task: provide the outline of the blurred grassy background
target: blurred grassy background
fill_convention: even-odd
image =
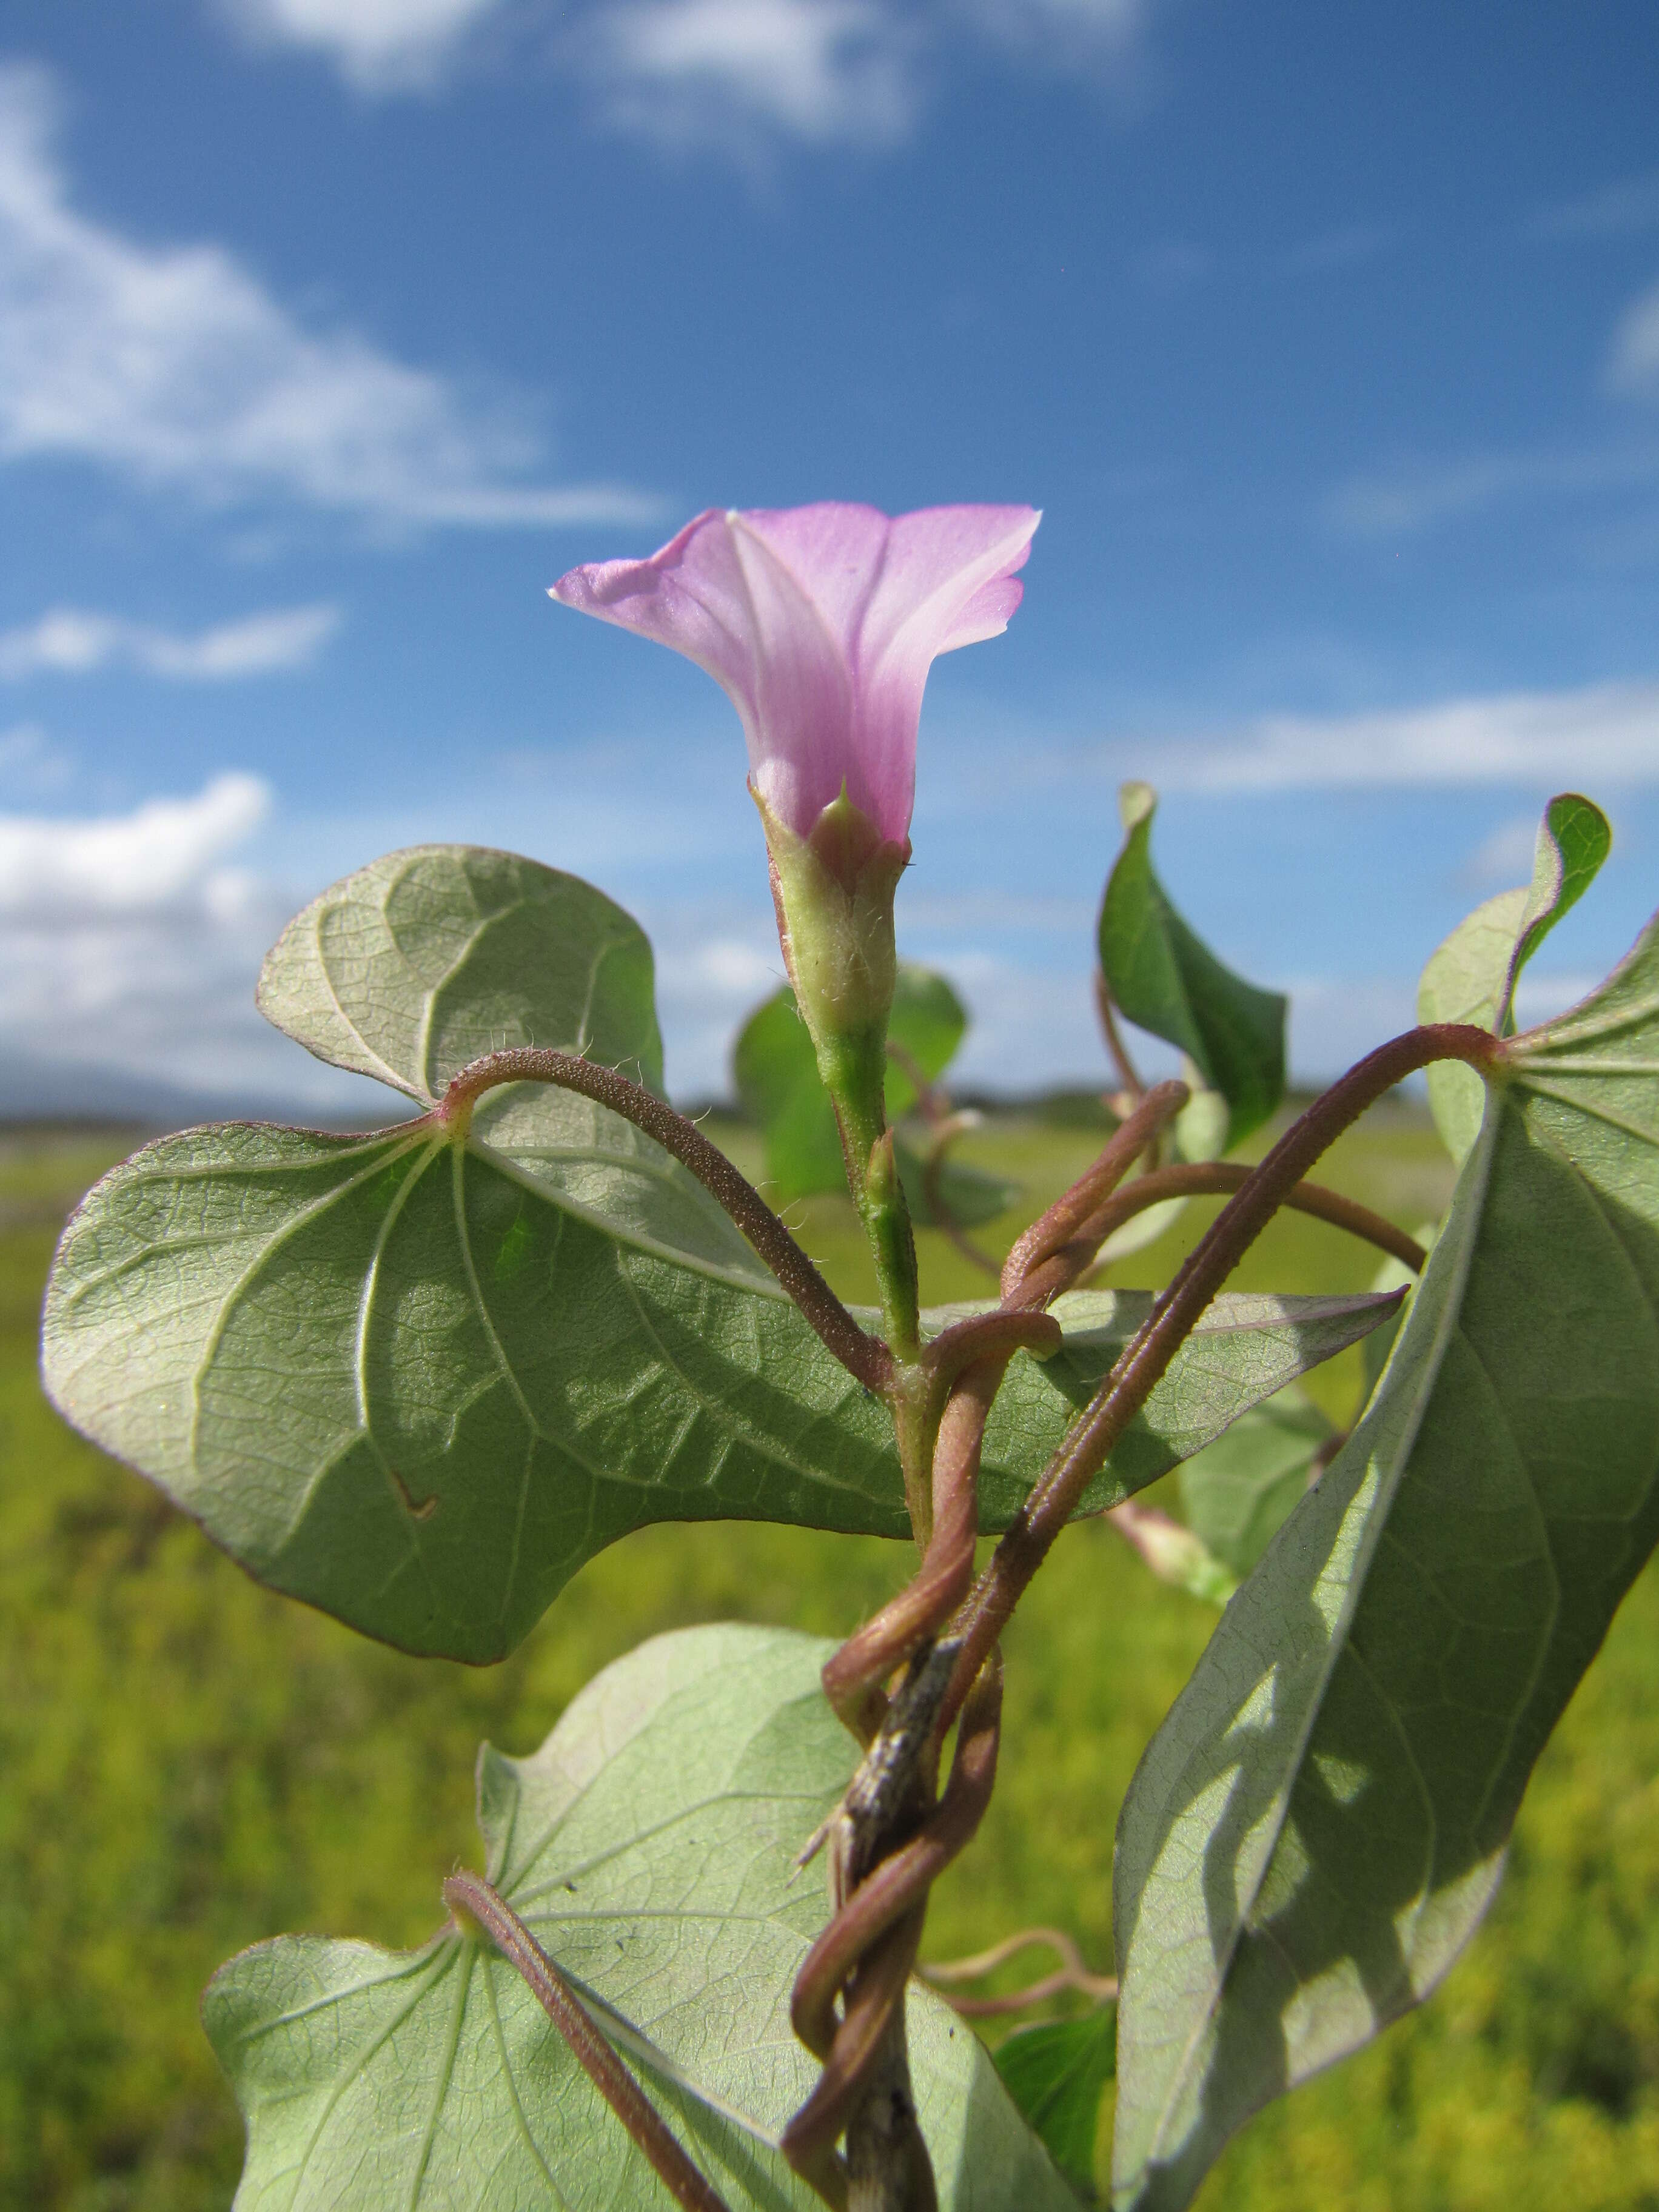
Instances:
[[[22,2212],[190,2212],[228,2204],[240,2163],[240,2121],[196,2021],[198,1990],[223,1957],[276,1931],[305,1928],[405,1944],[431,1931],[442,1874],[474,1854],[470,1775],[480,1737],[520,1753],[538,1744],[584,1680],[645,1636],[670,1626],[735,1616],[842,1634],[903,1579],[898,1547],[736,1523],[643,1531],[591,1564],[511,1661],[487,1673],[402,1657],[256,1588],[149,1489],[69,1434],[42,1401],[34,1372],[37,1304],[58,1219],[86,1181],[127,1147],[113,1139],[46,1133],[0,1139],[0,2205]],[[1439,1997],[1366,2054],[1256,2120],[1206,2187],[1205,2212],[1324,2212],[1331,2205],[1417,2212],[1654,2212],[1659,2206],[1659,1578],[1640,1581],[1532,1784],[1504,1887],[1485,1929]],[[1151,1580],[1106,1526],[1068,1531],[1007,1638],[1008,1702],[1000,1790],[979,1839],[936,1894],[927,1954],[947,1958],[1039,1921],[1069,1929],[1094,1966],[1109,1966],[1110,1834],[1135,1759],[1200,1650],[1215,1615]],[[1328,1157],[1323,1176],[1412,1227],[1439,1211],[1450,1178],[1425,1121],[1389,1105]],[[1021,1180],[1028,1218],[1083,1167],[1100,1139],[1089,1127],[1010,1115],[969,1139],[963,1154]],[[1283,1216],[1249,1256],[1237,1288],[1362,1288],[1374,1256],[1319,1224]],[[817,1200],[791,1216],[846,1295],[870,1294],[848,1206]],[[1123,1282],[1158,1284],[1215,1207],[1200,1205],[1172,1235],[1116,1271]],[[921,1239],[928,1297],[977,1296],[982,1280],[939,1237]],[[1326,1410],[1346,1420],[1358,1388],[1357,1352],[1313,1378]],[[710,1123],[747,1169],[758,1165],[746,1131]]]

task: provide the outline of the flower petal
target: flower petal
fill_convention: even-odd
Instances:
[[[1022,595],[1012,574],[1024,563],[1040,516],[1031,507],[965,506],[920,511],[892,520],[868,505],[827,501],[799,508],[700,514],[648,561],[592,564],[565,575],[551,593],[565,604],[656,639],[690,658],[720,682],[738,708],[748,743],[753,782],[775,814],[802,836],[843,790],[889,841],[905,840],[913,802],[916,731],[927,670],[937,653],[1000,634]]]

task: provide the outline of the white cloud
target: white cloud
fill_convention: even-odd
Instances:
[[[690,141],[728,131],[734,119],[757,121],[809,142],[887,141],[902,134],[913,112],[912,36],[895,15],[868,0],[626,0],[592,18],[590,52],[614,119],[672,141]]]
[[[534,526],[650,518],[655,503],[610,486],[556,488],[522,480],[539,458],[538,441],[505,409],[474,406],[442,376],[399,362],[350,331],[312,331],[295,318],[231,255],[218,246],[149,247],[95,223],[71,206],[66,179],[52,151],[55,106],[48,80],[34,69],[0,68],[0,459],[81,459],[214,503],[276,496],[395,525]]]
[[[1264,716],[1226,744],[1165,745],[1160,752],[1158,781],[1162,787],[1229,790],[1498,784],[1569,786],[1659,782],[1659,682],[1605,684],[1558,692],[1516,692],[1453,700],[1413,709],[1330,717]]]
[[[270,788],[258,778],[239,773],[219,775],[192,799],[149,799],[130,815],[83,820],[0,814],[0,915],[68,916],[142,915],[214,892],[213,865],[223,853],[242,842],[270,808]]]
[[[362,90],[375,93],[429,88],[470,31],[498,7],[499,0],[224,0],[227,11],[253,43],[315,52],[334,64],[347,80]]]
[[[1631,307],[1616,333],[1608,368],[1609,382],[1615,391],[1643,398],[1659,398],[1659,287],[1653,289]]]
[[[538,45],[584,83],[612,126],[671,145],[707,144],[748,162],[765,134],[813,144],[883,144],[904,136],[920,109],[929,71],[966,37],[1043,70],[1087,70],[1101,83],[1121,82],[1137,55],[1149,0],[578,0],[561,9],[554,0],[216,0],[219,9],[255,46],[308,50],[327,58],[354,88],[375,94],[434,90],[460,68]]]
[[[65,607],[52,609],[34,623],[0,634],[0,678],[15,680],[45,672],[88,673],[113,665],[134,667],[150,674],[189,682],[224,681],[307,666],[339,626],[339,610],[326,605],[262,612],[183,635],[119,617]]]
[[[1403,461],[1394,467],[1356,476],[1337,488],[1326,503],[1325,520],[1346,536],[1382,538],[1406,535],[1511,500],[1555,495],[1576,496],[1643,486],[1659,477],[1659,451],[1638,447],[1593,450],[1486,454],[1441,462]]]

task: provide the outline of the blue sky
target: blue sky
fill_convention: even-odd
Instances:
[[[990,1088],[1096,1076],[1089,938],[1125,775],[1158,784],[1163,872],[1196,922],[1247,973],[1292,989],[1299,1072],[1326,1075],[1408,1019],[1417,968],[1462,910],[1527,872],[1532,822],[1552,789],[1588,788],[1614,817],[1615,860],[1549,950],[1530,1003],[1560,1003],[1621,953],[1659,895],[1659,28],[1651,2],[1353,9],[1199,0],[10,0],[0,35],[0,1106],[102,1098],[139,1079],[319,1110],[350,1097],[259,1025],[248,1004],[258,954],[286,914],[332,877],[396,844],[440,837],[507,844],[586,874],[636,911],[658,938],[671,1085],[684,1097],[719,1088],[732,1028],[779,970],[735,720],[708,679],[669,655],[551,606],[544,587],[575,561],[648,550],[698,507],[856,496],[892,510],[958,499],[1036,501],[1047,513],[1009,635],[939,664],[924,714],[915,866],[901,895],[901,945],[954,973],[977,1016],[963,1073]]]

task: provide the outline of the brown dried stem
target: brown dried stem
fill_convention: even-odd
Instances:
[[[459,1925],[479,1928],[526,1982],[587,2075],[684,2212],[730,2212],[725,2201],[701,2173],[614,2051],[599,2033],[562,1974],[543,1950],[526,1925],[490,1885],[471,1873],[459,1872],[445,1880],[441,1893]]]
[[[690,1121],[647,1090],[609,1068],[552,1048],[517,1048],[492,1054],[472,1063],[453,1079],[432,1117],[443,1126],[465,1130],[477,1099],[491,1088],[515,1081],[538,1081],[579,1092],[629,1121],[680,1161],[721,1205],[827,1346],[866,1388],[885,1395],[893,1382],[894,1360],[887,1346],[862,1329],[773,1210],[736,1168]]]

